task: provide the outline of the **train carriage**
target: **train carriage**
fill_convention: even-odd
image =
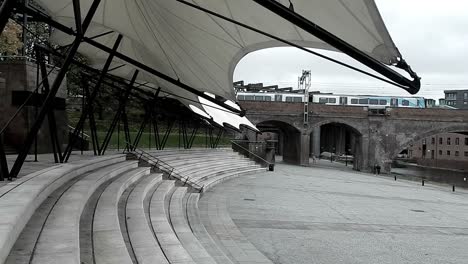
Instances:
[[[387,96],[348,95],[333,94],[309,94],[309,102],[318,104],[335,105],[364,106],[376,108],[396,107],[405,108],[425,108],[425,99],[422,97],[409,97]],[[242,92],[238,92],[237,97],[238,101],[264,101],[287,102],[304,102],[305,98],[304,94],[298,93],[262,93]]]

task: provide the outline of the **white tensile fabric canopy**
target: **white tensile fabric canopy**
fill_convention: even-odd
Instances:
[[[233,72],[240,59],[250,52],[265,48],[283,46],[284,44],[189,7],[175,0],[102,0],[86,36],[91,37],[111,31],[111,33],[94,40],[111,48],[120,33],[124,37],[118,51],[127,56],[201,91],[218,95],[235,102],[235,93],[233,87]],[[400,55],[388,32],[373,0],[291,0],[295,11],[310,20],[381,62],[390,65],[396,63]],[[261,30],[305,47],[327,49],[333,50],[330,46],[250,0],[194,0],[190,2]],[[35,0],[54,20],[75,29],[75,23],[72,0]],[[139,74],[138,81],[147,83],[178,96],[184,104],[199,106],[199,97],[148,73]],[[109,55],[89,45],[82,44],[79,51],[88,58],[93,67],[100,69]],[[111,68],[120,67],[109,73],[130,79],[136,67],[115,59]],[[62,45],[70,44],[73,40],[72,36],[56,31],[53,36],[53,41]],[[82,17],[85,17],[93,0],[80,0]],[[225,122],[238,127],[237,122],[227,114]],[[289,7],[289,0],[278,0],[285,5]]]

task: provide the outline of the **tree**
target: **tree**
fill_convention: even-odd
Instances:
[[[0,37],[0,55],[5,56],[13,55],[17,55],[19,50],[22,48],[23,44],[21,41],[21,38],[22,30],[21,26],[16,23],[10,19]]]

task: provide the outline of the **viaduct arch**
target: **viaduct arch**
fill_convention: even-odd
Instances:
[[[423,138],[443,132],[468,132],[468,111],[440,109],[433,108],[429,109],[389,108],[383,113],[375,113],[366,107],[338,106],[333,106],[318,104],[309,104],[309,121],[304,125],[303,103],[275,102],[252,102],[244,101],[240,104],[247,112],[247,117],[262,130],[262,124],[278,122],[285,123],[297,130],[294,138],[289,142],[299,154],[288,156],[295,158],[286,160],[293,164],[308,165],[310,154],[320,152],[321,127],[330,124],[339,124],[350,129],[356,136],[355,169],[359,170],[370,171],[375,163],[381,164],[384,170],[389,171],[392,160],[408,145]]]

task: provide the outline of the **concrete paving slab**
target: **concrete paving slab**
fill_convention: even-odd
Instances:
[[[201,206],[207,198],[205,205],[200,211],[204,218],[217,217],[210,209],[214,201],[224,200],[230,217],[245,238],[274,263],[441,263],[465,263],[468,258],[466,247],[468,243],[468,192],[463,190],[454,193],[445,186],[432,185],[423,187],[420,183],[408,181],[395,181],[390,178],[367,175],[350,171],[316,167],[311,168],[277,164],[274,172],[235,178],[215,187],[200,199]],[[221,222],[212,222],[212,229],[220,228]]]

